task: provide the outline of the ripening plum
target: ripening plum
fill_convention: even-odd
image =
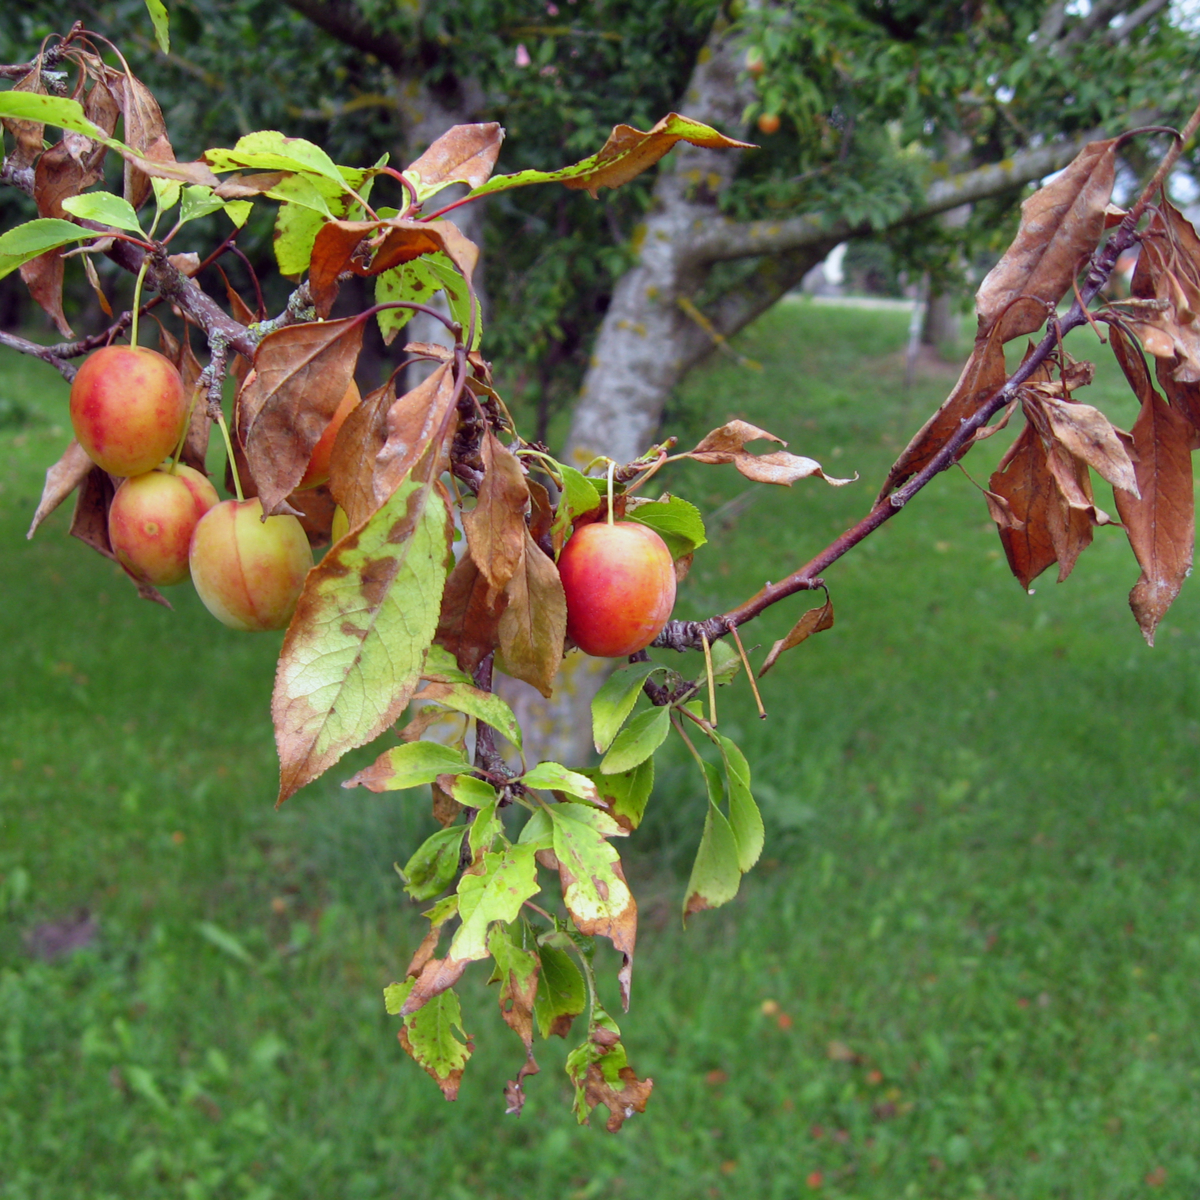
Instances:
[[[109,512],[109,536],[112,549],[118,560],[134,579],[157,586],[169,586],[183,582],[189,575],[188,555],[191,538],[197,523],[219,500],[216,490],[203,473],[178,463],[174,471],[157,469],[125,479],[116,490]]]
[[[95,351],[80,367],[70,390],[70,417],[76,439],[96,465],[115,476],[134,476],[150,471],[173,453],[182,433],[187,414],[185,391],[180,373],[170,361],[156,351],[140,347],[113,345]]]
[[[241,501],[225,500],[209,510],[197,525],[192,538],[189,557],[192,580],[203,603],[216,618],[232,628],[251,632],[285,628],[291,618],[313,560],[309,541],[300,522],[291,515],[278,515],[262,520],[262,507],[258,497]]]
[[[614,524],[597,522],[580,527],[565,544],[557,563],[566,597],[568,635],[586,654],[602,657],[626,656],[644,648],[661,632],[673,609],[676,593],[676,578],[671,554],[661,537],[649,527],[628,521]]]

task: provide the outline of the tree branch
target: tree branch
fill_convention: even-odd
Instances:
[[[338,40],[354,48],[373,55],[395,72],[403,73],[412,69],[416,62],[415,47],[392,34],[373,29],[356,5],[348,0],[284,0],[287,5]]]

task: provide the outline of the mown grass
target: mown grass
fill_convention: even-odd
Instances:
[[[62,391],[46,369],[5,358],[0,397],[25,415],[0,427],[0,877],[0,1193],[8,1200],[72,1197],[562,1197],[567,1196],[960,1198],[1194,1196],[1200,1188],[1197,785],[1200,600],[1187,588],[1149,651],[1124,604],[1137,571],[1119,530],[1102,530],[1066,585],[1043,578],[1030,598],[1009,577],[981,500],[961,474],[942,476],[901,515],[829,572],[838,625],[786,656],[763,683],[770,720],[760,724],[742,683],[720,693],[722,725],[748,753],[769,830],[765,858],[733,905],[679,927],[678,902],[704,814],[694,770],[683,753],[667,752],[647,822],[623,852],[643,906],[633,1010],[622,1022],[634,1063],[657,1082],[650,1109],[614,1138],[572,1122],[559,1045],[544,1046],[523,1118],[503,1118],[500,1090],[522,1058],[480,977],[461,989],[477,1052],[453,1107],[401,1053],[379,992],[402,971],[421,931],[391,869],[433,825],[416,795],[371,796],[319,782],[275,813],[268,703],[277,638],[240,636],[212,623],[188,593],[174,595],[174,614],[139,603],[110,566],[67,539],[61,513],[29,544],[23,539],[45,466],[64,445]],[[860,483],[834,490],[814,481],[751,498],[732,467],[682,469],[667,484],[718,518],[682,595],[680,615],[708,615],[801,563],[865,509],[890,459],[954,380],[950,373],[902,389],[903,315],[801,306],[780,308],[740,343],[761,373],[723,362],[691,379],[671,418],[683,442],[736,413]],[[44,963],[26,954],[24,936],[36,925],[87,909],[100,923],[97,941],[72,956]],[[759,622],[752,639],[769,646],[812,600],[799,597]],[[1132,411],[1107,370],[1093,389],[1126,422]],[[964,462],[982,480],[1002,448],[998,436]]]

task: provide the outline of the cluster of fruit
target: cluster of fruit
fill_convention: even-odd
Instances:
[[[153,350],[113,344],[92,354],[81,367],[71,387],[70,414],[76,439],[95,464],[110,475],[122,478],[109,511],[109,537],[115,557],[135,580],[156,586],[176,585],[190,577],[208,611],[230,627],[251,631],[283,628],[289,621],[313,560],[307,536],[294,516],[275,516],[263,521],[259,499],[219,501],[215,488],[203,474],[174,460],[190,412],[180,373],[168,359]],[[324,460],[327,475],[328,445]]]

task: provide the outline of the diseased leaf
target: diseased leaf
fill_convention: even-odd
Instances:
[[[588,776],[568,769],[558,762],[542,761],[520,776],[520,781],[524,786],[535,789],[562,792],[589,801],[596,802],[599,798],[596,786]]]
[[[238,397],[238,424],[250,469],[267,515],[286,510],[283,503],[302,478],[315,447],[349,388],[362,342],[363,321],[351,318],[338,321],[302,323],[286,326],[267,335],[257,347],[253,372]]]
[[[498,623],[499,645],[505,672],[532,685],[548,698],[552,694],[554,678],[561,662],[566,632],[566,607],[565,596],[557,569],[526,530],[522,561],[505,589],[507,604]]]
[[[26,170],[33,166],[43,151],[44,122],[40,120],[5,118],[0,123],[13,138],[15,143],[13,151],[9,156],[10,167],[14,172]],[[13,85],[12,91],[16,93],[27,92],[40,95],[47,95],[43,74],[43,55],[40,51],[33,63],[32,68]]]
[[[1115,429],[1100,411],[1088,405],[1067,401],[1042,393],[1039,397],[1039,406],[1047,419],[1050,431],[1069,453],[1089,465],[1115,488],[1137,494],[1138,487],[1133,464]]]
[[[648,526],[660,535],[671,553],[674,560],[691,554],[707,541],[704,525],[699,510],[688,501],[666,494],[660,500],[638,503],[632,500],[626,505],[625,519]]]
[[[169,17],[166,7],[161,0],[145,0],[146,7],[154,29],[156,42],[160,50],[164,55],[170,53],[169,32]]]
[[[644,1112],[653,1087],[652,1079],[641,1081],[628,1063],[627,1053],[620,1039],[620,1030],[600,1005],[594,1003],[588,1041],[568,1054],[566,1072],[575,1085],[576,1094],[573,1109],[580,1124],[588,1124],[591,1112],[600,1104],[610,1111],[605,1127],[609,1133],[619,1132],[625,1120],[637,1112]]]
[[[670,726],[670,709],[666,706],[656,706],[639,714],[617,735],[601,762],[600,771],[606,774],[616,774],[629,770],[652,756],[666,739]]]
[[[999,344],[1039,329],[1094,250],[1105,228],[1105,210],[1111,195],[1115,172],[1117,138],[1088,144],[1064,171],[1022,203],[1020,229],[1011,246],[984,280],[975,298],[981,338],[995,330]]]
[[[582,974],[568,953],[554,946],[542,944],[537,949],[541,969],[539,974],[535,1006],[535,1013],[540,1034],[545,1040],[554,1035],[565,1038],[575,1017],[584,1011],[587,1003],[585,981]]]
[[[451,184],[461,183],[473,188],[481,187],[490,176],[498,156],[505,132],[497,122],[454,125],[432,143],[422,155],[402,172],[413,184],[419,201],[423,201]]]
[[[463,515],[463,524],[470,554],[489,584],[488,602],[492,602],[508,585],[523,562],[527,532],[524,514],[529,502],[529,491],[519,460],[488,429],[481,443],[480,450],[484,466],[484,475],[478,490],[475,507]]]
[[[272,705],[281,767],[280,802],[318,776],[350,749],[368,742],[397,720],[414,692],[436,626],[447,569],[452,527],[447,498],[427,459],[423,461],[424,472],[414,471],[367,524],[345,535],[310,573],[281,650]]]
[[[739,419],[731,421],[706,435],[696,447],[684,456],[708,464],[733,463],[741,474],[755,481],[789,486],[795,481],[815,475],[834,486],[842,486],[855,480],[829,477],[815,460],[779,451],[762,455],[755,455],[745,449],[746,442],[762,439],[786,445],[780,438]]]
[[[825,603],[821,607],[808,610],[804,613],[785,637],[775,642],[765,659],[758,673],[758,678],[762,678],[784,652],[795,647],[814,634],[833,628],[834,618],[831,599],[827,597]]]
[[[1142,573],[1130,595],[1130,605],[1147,642],[1153,646],[1156,628],[1180,590],[1184,579],[1191,573],[1195,535],[1194,492],[1191,445],[1194,430],[1187,418],[1154,393],[1146,399],[1132,432],[1140,497],[1125,491],[1115,492],[1117,507]]]
[[[458,870],[461,848],[465,830],[458,826],[439,830],[429,837],[408,860],[402,872],[406,891],[413,900],[422,901],[435,897],[449,886]]]
[[[386,439],[376,455],[372,484],[375,503],[380,503],[423,456],[431,444],[443,442],[450,432],[450,423],[454,417],[452,402],[454,395],[453,373],[449,365],[438,368],[416,388],[397,399],[386,412]]]
[[[494,925],[489,935],[488,949],[496,963],[490,982],[500,982],[499,1003],[502,1018],[525,1045],[526,1059],[515,1080],[509,1082],[506,1088],[506,1112],[519,1115],[524,1104],[523,1079],[528,1075],[539,1073],[539,1069],[533,1054],[533,1035],[534,1009],[540,981],[540,962],[536,951],[518,946],[514,940],[511,931],[500,925]]]
[[[347,416],[332,448],[330,462],[330,489],[336,501],[347,515],[348,525],[352,529],[366,521],[388,497],[376,494],[376,479],[377,455],[387,441],[387,416],[396,399],[393,382],[389,382],[367,394]]]
[[[737,840],[728,820],[717,805],[721,790],[720,769],[705,761],[704,766],[709,799],[703,834],[686,890],[683,911],[684,920],[695,912],[718,907],[732,900],[738,892],[741,876]]]
[[[473,770],[472,766],[459,750],[436,742],[416,741],[393,747],[385,752],[370,766],[355,774],[342,785],[347,788],[363,786],[374,792],[401,790],[433,782],[440,776],[457,774]]]
[[[489,600],[490,589],[486,579],[468,554],[457,564],[447,581],[436,637],[437,643],[452,653],[464,671],[473,672],[486,655],[498,646],[500,619],[509,601],[506,593]]]
[[[480,862],[461,877],[458,884],[459,912],[462,922],[450,944],[448,957],[458,960],[476,961],[488,955],[488,934],[493,922],[508,924],[519,918],[523,902],[539,892],[535,854],[533,847],[517,844],[507,846],[501,851],[484,853]]]
[[[635,829],[640,823],[653,788],[654,776],[654,758],[650,757],[635,767],[615,774],[605,774],[596,768],[584,773],[596,783],[602,802],[608,806],[609,814],[628,831]]]
[[[473,1040],[463,1027],[460,1002],[454,991],[448,989],[435,996],[418,1010],[406,1016],[399,1037],[402,1047],[435,1081],[447,1100],[456,1100],[464,1069],[474,1049]]]
[[[521,730],[510,707],[500,696],[460,682],[452,683],[429,683],[416,699],[433,701],[474,717],[493,728],[520,750],[521,744]]]
[[[1034,579],[1058,559],[1050,531],[1051,512],[1062,503],[1047,464],[1046,453],[1039,436],[1031,425],[1026,425],[990,479],[990,490],[1002,498],[1016,523],[997,529],[1012,572],[1026,591]]]
[[[622,956],[623,962],[618,978],[623,1005],[627,1011],[637,927],[637,906],[625,881],[618,854],[606,839],[615,836],[624,836],[626,832],[609,814],[583,804],[559,803],[546,809],[553,823],[553,848],[558,864],[564,902],[577,929],[585,935],[607,937]]]
[[[94,465],[87,454],[76,440],[72,439],[60,459],[47,470],[43,491],[27,534],[27,539],[31,539],[39,526],[86,478]]]
[[[751,144],[728,138],[706,125],[672,112],[656,123],[649,132],[641,132],[626,125],[616,125],[600,152],[570,166],[554,171],[525,170],[509,175],[494,177],[469,193],[473,197],[543,182],[561,182],[569,188],[587,190],[596,198],[601,187],[619,187],[657,162],[680,140],[710,149],[733,148],[754,148]]]
[[[606,752],[633,709],[642,690],[645,679],[658,667],[654,662],[640,662],[628,665],[612,672],[602,685],[593,699],[591,707],[595,749],[601,753]]]

